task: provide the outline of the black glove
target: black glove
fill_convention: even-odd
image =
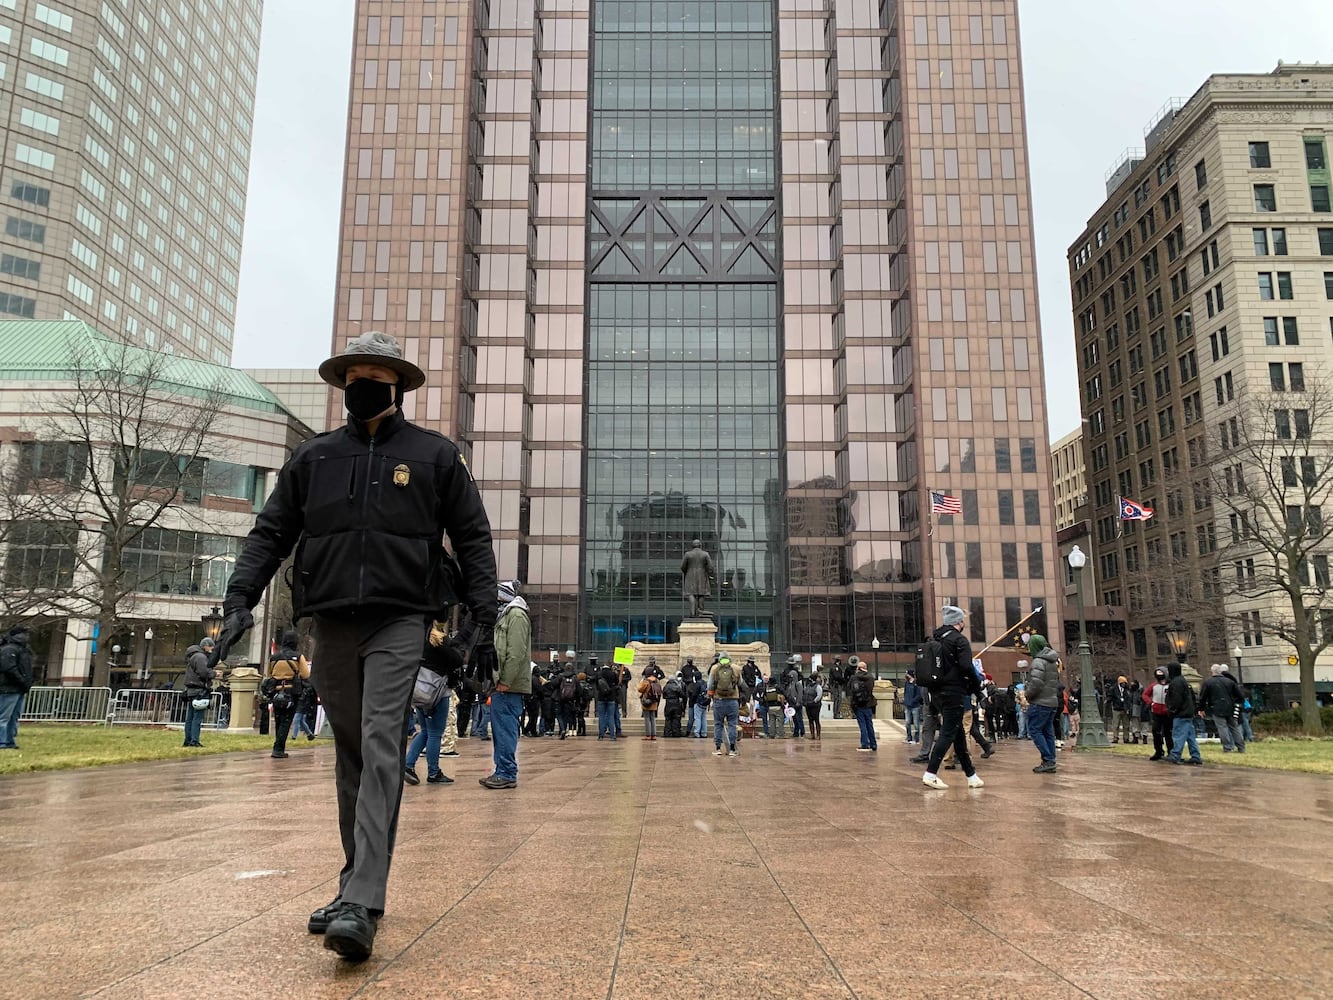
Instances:
[[[477,636],[471,651],[470,662],[475,668],[477,676],[483,680],[493,679],[498,669],[498,656],[494,645],[492,630],[488,627],[482,627],[477,630]]]
[[[243,607],[227,610],[221,633],[208,660],[209,669],[214,669],[218,663],[226,657],[229,650],[255,625],[251,612]]]

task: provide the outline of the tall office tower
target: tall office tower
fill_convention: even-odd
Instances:
[[[502,0],[478,4],[365,0],[358,5],[336,344],[371,326],[395,331],[430,377],[408,414],[463,441],[495,525],[501,572],[524,580],[542,645],[602,652],[628,639],[671,640],[684,609],[679,560],[696,537],[712,555],[718,579],[709,605],[724,641],[766,640],[776,651],[835,652],[911,649],[945,599],[970,609],[974,637],[998,631],[1056,593],[1015,3],[740,0],[679,4],[633,0]],[[929,517],[929,490],[958,497],[961,514]]]
[[[1263,506],[1276,508],[1285,487],[1313,487],[1306,463],[1317,460],[1301,443],[1305,382],[1325,367],[1333,325],[1333,224],[1329,199],[1328,136],[1333,115],[1333,67],[1281,64],[1272,73],[1211,75],[1188,101],[1170,101],[1145,131],[1145,148],[1130,151],[1108,174],[1106,199],[1068,250],[1085,424],[1084,448],[1096,543],[1098,582],[1105,604],[1124,606],[1135,665],[1143,670],[1173,654],[1166,632],[1180,616],[1195,634],[1189,662],[1230,661],[1239,649],[1246,681],[1294,686],[1270,689],[1270,702],[1295,696],[1296,667],[1286,663],[1291,648],[1276,636],[1278,622],[1292,617],[1267,587],[1249,589],[1262,553],[1246,550],[1247,529],[1228,514],[1227,496],[1239,496],[1241,481],[1281,483]],[[1151,521],[1119,523],[1117,493],[1154,508]],[[1322,589],[1327,583],[1327,558],[1316,554],[1301,572]],[[1271,429],[1253,422],[1253,399],[1272,403]],[[1256,458],[1264,449],[1280,467],[1268,468]],[[1272,443],[1249,451],[1241,439]],[[1320,678],[1333,680],[1321,657]]]
[[[0,236],[0,315],[45,319],[77,319],[131,343],[226,365],[231,360],[263,0],[0,0],[0,136],[3,140],[3,232]]]

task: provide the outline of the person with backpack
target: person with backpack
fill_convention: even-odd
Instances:
[[[722,655],[709,672],[708,693],[712,701],[714,714],[714,728],[715,756],[722,756],[724,728],[728,747],[728,756],[737,757],[737,730],[739,722],[740,678],[727,655]]]
[[[765,719],[764,726],[766,736],[771,739],[784,739],[785,707],[785,699],[780,687],[780,678],[776,678],[770,675],[764,689],[762,704]]]
[[[657,737],[657,716],[662,697],[662,686],[657,675],[661,671],[655,669],[655,661],[644,672],[637,689],[640,699],[644,728],[643,741],[655,741]]]
[[[967,734],[962,727],[967,697],[980,691],[979,678],[972,664],[971,645],[962,633],[966,613],[958,606],[946,605],[942,610],[942,624],[918,650],[915,666],[919,683],[929,689],[941,715],[940,732],[930,753],[922,783],[929,788],[942,790],[948,787],[938,776],[937,772],[947,750],[952,746],[956,760],[966,775],[969,788],[981,787],[984,783],[976,771],[967,748]]]
[[[840,656],[834,656],[829,674],[829,689],[831,693],[833,718],[841,720],[847,680],[847,674]]]
[[[288,629],[283,632],[280,650],[270,660],[267,676],[261,685],[261,692],[273,707],[274,741],[271,753],[272,758],[283,759],[288,757],[285,747],[291,728],[292,720],[310,675],[309,665],[297,649],[298,635],[296,629]]]
[[[1028,730],[1033,742],[1040,754],[1040,761],[1033,773],[1053,773],[1057,770],[1054,722],[1060,704],[1059,681],[1059,656],[1042,635],[1031,635],[1027,648],[1032,658],[1026,688],[1028,700]]]
[[[788,705],[795,710],[792,716],[792,737],[798,739],[805,736],[804,714],[803,709],[805,702],[805,682],[799,671],[799,660],[795,656],[789,662],[789,667],[784,676],[784,692]]]
[[[807,719],[812,740],[819,741],[822,735],[820,716],[822,708],[824,687],[817,667],[812,670],[810,676],[804,681],[803,703],[804,711]]]
[[[681,738],[683,734],[681,722],[686,710],[686,692],[679,673],[666,682],[662,689],[663,701],[663,708],[666,724],[666,730],[665,734],[667,738]]]
[[[922,701],[923,702],[921,689],[916,680],[916,674],[914,669],[908,669],[905,676],[902,695],[902,701],[904,712],[907,744],[920,743],[921,735]]]
[[[598,667],[596,657],[590,657],[590,668],[595,686],[595,699],[598,727],[598,740],[606,739],[613,740],[618,738],[616,733],[617,717],[617,702],[619,686],[619,674],[609,663]]]
[[[632,680],[632,671],[627,665],[617,665],[617,710],[614,721],[617,739],[623,737],[623,731],[622,720],[627,717],[628,709],[627,693]]]
[[[569,660],[564,665],[557,685],[559,740],[566,739],[570,731],[577,728],[577,716],[579,701],[579,682],[573,661]]]
[[[849,701],[858,724],[860,739],[859,752],[877,752],[878,746],[874,726],[874,712],[877,702],[873,692],[874,683],[864,663],[853,655],[849,660],[849,669],[852,673],[848,686]]]

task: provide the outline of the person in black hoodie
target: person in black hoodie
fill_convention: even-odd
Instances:
[[[1169,681],[1166,696],[1166,705],[1172,721],[1172,747],[1167,758],[1174,764],[1183,764],[1182,755],[1187,744],[1190,752],[1189,765],[1202,766],[1202,757],[1197,741],[1195,722],[1197,703],[1194,691],[1182,673],[1180,664],[1168,664]]]
[[[962,727],[968,696],[980,693],[980,682],[973,665],[970,643],[962,634],[965,612],[959,607],[947,605],[942,609],[942,624],[931,637],[940,644],[941,677],[932,690],[932,701],[938,706],[941,716],[940,732],[931,751],[922,781],[926,787],[943,790],[948,787],[936,774],[949,746],[953,746],[955,759],[966,775],[969,788],[981,787],[984,783],[976,772],[967,747],[967,734]]]
[[[32,654],[28,644],[29,631],[26,625],[14,625],[0,641],[0,749],[19,749],[17,742],[18,725],[26,695],[33,685],[34,678]]]
[[[261,686],[261,691],[273,706],[274,740],[271,758],[288,758],[285,748],[294,715],[303,697],[310,673],[309,665],[298,649],[298,632],[294,629],[286,629],[281,638],[281,649],[270,659],[268,674]]]

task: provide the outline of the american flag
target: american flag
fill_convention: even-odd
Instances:
[[[1144,520],[1151,519],[1154,515],[1153,509],[1120,496],[1120,520]]]
[[[937,491],[931,491],[931,514],[958,515],[962,513],[961,502],[959,498]]]

